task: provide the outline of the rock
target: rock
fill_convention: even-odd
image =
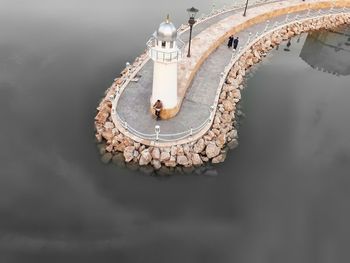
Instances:
[[[261,59],[261,57],[258,51],[256,50],[254,50],[253,53],[255,58],[260,59]]]
[[[126,162],[130,162],[134,157],[134,153],[135,147],[131,146],[129,146],[125,148],[124,151],[124,157]]]
[[[118,134],[118,135],[114,137],[112,142],[113,144],[117,144],[123,142],[124,138],[123,134]]]
[[[177,152],[177,147],[176,146],[172,146],[170,152],[170,153],[172,156],[176,156]]]
[[[241,93],[239,89],[237,89],[232,92],[234,98],[241,99]]]
[[[238,133],[236,129],[234,129],[228,133],[228,137],[232,139],[234,139],[238,137]]]
[[[209,160],[209,158],[205,156],[201,156],[202,161],[204,162],[208,162]]]
[[[232,118],[230,114],[226,113],[224,113],[221,118],[222,123],[227,124],[225,123],[230,123],[232,120]]]
[[[101,157],[101,161],[106,164],[109,163],[113,156],[111,153],[106,153]]]
[[[106,149],[107,152],[112,152],[113,150],[113,145],[111,144],[107,146]]]
[[[226,157],[226,155],[222,154],[221,154],[216,157],[212,159],[212,163],[215,164],[219,163],[224,162],[224,161]]]
[[[114,155],[112,159],[112,162],[118,166],[121,167],[125,167],[125,163],[124,158],[122,153],[118,153]]]
[[[238,140],[236,139],[234,139],[227,144],[227,146],[230,147],[228,148],[232,150],[235,149],[238,145]]]
[[[109,122],[105,122],[104,127],[106,130],[111,129],[111,130],[115,127],[114,124],[115,123]]]
[[[98,143],[99,141],[99,143],[102,142],[102,135],[100,133],[96,133],[95,136],[95,137]]]
[[[137,151],[139,148],[140,148],[141,144],[137,142],[134,142],[134,146]]]
[[[138,150],[140,151],[138,152],[142,152],[146,147],[145,145],[141,145]]]
[[[226,91],[223,90],[220,95],[220,99],[224,100],[226,97]]]
[[[207,134],[209,136],[210,140],[215,137],[215,133],[211,130],[209,130]]]
[[[215,116],[214,120],[214,124],[220,124],[221,122],[220,118],[221,117]]]
[[[99,112],[95,118],[95,120],[99,123],[105,123],[108,117],[109,117],[109,113],[106,111],[99,111]]]
[[[113,144],[115,150],[119,152],[124,152],[125,148],[125,145],[122,143],[118,143],[120,144]]]
[[[152,160],[152,167],[153,165],[154,169],[159,170],[162,166],[161,167],[161,162],[158,160]]]
[[[184,144],[186,145],[183,145],[183,151],[185,155],[189,155],[190,153],[190,146],[188,144]]]
[[[216,136],[220,135],[220,130],[216,129],[212,129],[212,132],[216,135],[213,137],[218,137]]]
[[[240,69],[239,73],[241,76],[245,76],[246,73],[244,68],[243,68],[241,69]]]
[[[241,75],[237,75],[236,79],[238,83],[242,83],[243,81],[243,77]]]
[[[115,135],[119,135],[120,133],[118,129],[116,128],[112,128],[112,133]]]
[[[112,131],[113,130],[107,130],[103,132],[102,133],[102,137],[106,139],[107,141],[111,141],[113,139],[114,135]]]
[[[172,157],[167,161],[164,163],[167,167],[175,167],[176,165],[176,160],[174,156],[170,156]]]
[[[217,138],[216,143],[218,147],[222,148],[226,142],[226,135],[224,134],[220,134]]]
[[[159,148],[154,148],[152,151],[152,158],[156,160],[159,160],[160,158],[160,154],[161,156]]]
[[[253,58],[250,58],[246,60],[246,64],[249,66],[255,65],[254,64],[254,63],[252,59]]]
[[[220,148],[214,143],[212,142],[208,144],[206,148],[206,156],[210,159],[214,157],[215,157],[220,154]]]
[[[133,153],[134,158],[136,158],[141,154],[135,149]]]
[[[126,147],[129,146],[133,146],[134,143],[133,142],[130,138],[126,137],[125,137],[122,142]]]
[[[162,152],[160,156],[160,161],[163,162],[170,160],[171,156],[169,152]]]
[[[141,166],[146,165],[147,165],[151,162],[152,158],[151,153],[150,155],[149,149],[146,149],[141,152],[141,156],[139,162],[139,163]]]
[[[214,123],[212,127],[214,129],[220,129],[221,128],[220,124]]]
[[[100,143],[102,144],[98,144],[97,147],[100,154],[101,155],[105,154],[106,152],[106,147],[105,143]]]
[[[203,161],[201,159],[199,154],[197,153],[196,153],[192,155],[192,162],[194,166],[198,166],[203,164]]]
[[[177,162],[179,165],[186,166],[188,164],[188,160],[186,156],[182,155],[178,156],[177,157]]]
[[[177,147],[176,155],[179,156],[184,155],[184,150],[182,146],[180,145],[178,146]]]
[[[196,153],[201,153],[204,149],[206,145],[205,144],[204,140],[201,137],[201,140],[200,138],[194,146],[193,152],[194,151]]]

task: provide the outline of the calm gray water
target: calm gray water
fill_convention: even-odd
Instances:
[[[146,40],[162,19],[162,15],[172,11],[176,24],[186,19],[184,9],[193,4],[203,10],[210,10],[210,1],[177,2],[132,0],[124,2],[107,0],[89,1],[0,0],[0,116],[1,120],[0,145],[0,263],[60,262],[182,262],[297,263],[349,262],[350,180],[349,176],[350,160],[350,104],[349,49],[347,35],[316,33],[304,43],[306,36],[293,39],[290,51],[284,51],[285,43],[253,71],[248,81],[242,104],[245,115],[240,127],[240,147],[229,153],[225,163],[217,166],[205,175],[151,177],[142,173],[102,163],[93,137],[93,121],[96,106],[103,93],[127,61],[131,61],[144,49]],[[322,68],[333,73],[323,72]],[[320,41],[313,40],[320,36]]]

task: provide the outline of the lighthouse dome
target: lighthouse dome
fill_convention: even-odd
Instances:
[[[173,23],[170,22],[168,17],[167,20],[165,22],[161,23],[156,33],[156,36],[159,41],[164,41],[169,42],[176,41],[177,36],[177,32],[176,28]]]

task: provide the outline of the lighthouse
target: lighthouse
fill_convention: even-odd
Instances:
[[[176,110],[178,106],[177,85],[177,77],[178,63],[181,58],[181,51],[177,44],[178,40],[176,27],[171,23],[168,15],[165,21],[161,23],[158,29],[148,43],[148,54],[154,63],[153,75],[152,94],[150,99],[151,107],[151,111],[155,102],[159,99],[162,103],[163,107],[161,114],[162,119],[168,119],[172,117],[176,114]]]

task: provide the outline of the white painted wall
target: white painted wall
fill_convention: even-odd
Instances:
[[[171,63],[165,63],[157,61],[154,61],[153,83],[153,87],[151,101],[151,105],[153,106],[155,102],[159,99],[163,104],[163,109],[171,109],[177,106],[177,60]]]

